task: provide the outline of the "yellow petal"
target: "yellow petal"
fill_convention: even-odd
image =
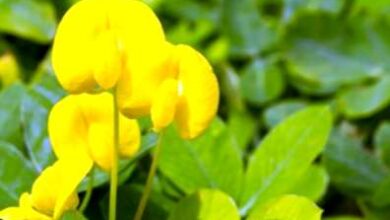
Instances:
[[[12,207],[10,208],[5,209],[1,211],[0,212],[0,219],[5,220],[51,220],[53,219],[36,211],[32,209],[33,208],[28,209],[17,207]]]
[[[179,73],[178,80],[180,90],[179,91],[180,98],[179,99],[176,115],[176,121],[182,137],[188,139],[197,137],[202,132],[206,129],[216,113],[219,101],[219,92],[217,80],[208,61],[198,52],[189,46],[179,45],[177,47],[179,59],[178,69]]]
[[[122,58],[117,43],[115,34],[111,31],[107,31],[102,33],[96,37],[96,42],[93,48],[91,48],[91,56],[89,57],[90,63],[96,82],[104,89],[108,89],[114,86],[122,72]]]
[[[96,163],[103,169],[109,172],[112,166],[114,150],[113,131],[113,122],[114,121],[110,120],[106,122],[95,122],[90,124],[88,138],[89,143],[90,147],[90,152],[91,156]],[[119,155],[123,158],[129,158],[135,154],[138,150],[140,145],[140,130],[138,124],[135,120],[129,119],[120,114],[119,127],[120,134],[119,136],[120,146],[118,150]],[[111,112],[110,118],[113,117]]]
[[[109,124],[101,123],[92,123],[89,128],[88,139],[90,146],[91,146],[90,151],[91,158],[105,171],[110,171],[112,164],[114,151],[113,144],[113,132],[112,130],[113,126]]]
[[[109,92],[104,92],[99,94],[91,94],[71,95],[63,99],[56,104],[52,110],[49,117],[49,133],[52,143],[54,151],[59,158],[65,158],[74,157],[74,155],[85,156],[89,157],[104,170],[109,171],[111,168],[114,150],[113,119],[113,97]],[[120,119],[119,123],[120,127],[120,143],[119,152],[120,156],[128,158],[135,154],[139,148],[140,142],[140,131],[136,121],[120,115]]]
[[[88,91],[94,88],[96,84],[92,70],[90,58],[92,54],[91,48],[94,48],[95,44],[96,31],[105,27],[106,16],[104,12],[105,11],[103,1],[95,0],[84,0],[77,3],[65,14],[58,27],[53,44],[52,59],[53,68],[60,83],[65,89],[71,92],[79,92]]]
[[[121,79],[128,79],[133,80],[133,76],[139,73],[143,74],[152,71],[156,68],[156,61],[161,59],[159,55],[159,45],[164,43],[164,34],[160,22],[151,9],[144,2],[133,0],[114,0],[110,1],[102,0],[84,0],[75,4],[64,16],[59,25],[54,41],[52,59],[55,72],[62,86],[71,92],[79,92],[92,90],[96,84],[106,89],[114,86],[122,75],[127,75]],[[124,90],[132,92],[135,88],[129,88],[125,85],[120,87]],[[132,86],[139,81],[135,80],[135,82],[129,82]]]
[[[119,155],[123,158],[129,158],[135,155],[135,153],[139,150],[141,139],[141,135],[139,126],[136,120],[129,119],[122,115],[120,115],[119,125],[120,129],[120,136],[119,134],[120,140]]]
[[[58,161],[59,165],[58,164],[61,181],[61,185],[55,206],[54,211],[54,219],[59,219],[62,215],[65,212],[72,209],[76,209],[78,202],[78,198],[76,190],[78,186],[91,169],[93,165],[93,161],[89,158],[80,156],[82,157],[74,157],[63,160]],[[53,183],[52,187],[56,185]]]
[[[170,59],[172,55],[172,46],[167,42],[159,44],[152,44],[142,47],[138,47],[134,46],[134,51],[139,51],[132,57],[128,57],[127,65],[127,69],[119,80],[117,90],[119,107],[122,113],[131,118],[134,118],[150,114],[150,110],[152,105],[154,95],[157,93],[159,86],[165,79],[175,77],[176,71],[172,70],[172,66],[170,62]]]
[[[61,181],[59,178],[58,169],[56,170],[54,165],[45,169],[41,174],[36,180],[33,185],[32,190],[32,203],[34,208],[38,211],[47,215],[52,216],[54,212],[54,209],[59,192],[59,188],[61,187]]]
[[[79,96],[75,95],[71,95],[64,98],[57,103],[52,109],[49,115],[48,124],[48,130],[50,139],[53,149],[55,153],[58,158],[68,158],[74,155],[84,155],[88,154],[88,143],[86,138],[87,134],[88,125],[79,104]]]
[[[76,188],[92,167],[92,160],[85,157],[76,157],[58,160],[53,166],[46,168],[33,184],[31,198],[33,207],[40,212],[50,216],[54,216],[55,219],[59,218],[63,212],[76,208],[79,200],[76,192]],[[28,202],[27,197],[24,203],[24,206]]]
[[[28,193],[23,193],[20,198],[19,201],[19,206],[22,208],[31,208],[32,206],[32,198],[30,194]]]
[[[173,79],[168,79],[163,82],[158,90],[156,96],[155,94],[153,105],[151,111],[151,116],[153,124],[153,129],[157,132],[166,127],[174,120],[178,98],[178,84],[177,80]]]
[[[0,211],[0,219],[5,220],[21,220],[25,219],[32,220],[50,220],[51,218],[36,211],[32,208],[32,200],[31,195],[27,193],[23,193],[19,200],[19,207],[11,207]]]

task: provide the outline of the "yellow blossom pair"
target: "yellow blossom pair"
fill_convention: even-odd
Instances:
[[[85,163],[74,163],[80,158],[74,157],[73,160],[59,160],[51,166],[45,169],[33,184],[31,193],[23,193],[20,198],[18,207],[11,207],[0,211],[0,219],[5,220],[47,220],[58,219],[67,211],[76,209],[79,201],[76,191],[77,186],[86,175],[91,164]]]
[[[134,0],[83,0],[72,7],[66,14],[60,24],[54,41],[52,61],[55,72],[62,86],[72,93],[90,92],[99,88],[106,89],[115,88],[119,110],[130,119],[151,114],[154,125],[154,130],[159,131],[175,120],[183,138],[193,138],[197,136],[206,128],[216,112],[219,94],[217,81],[207,60],[199,53],[191,47],[182,45],[174,46],[166,41],[162,27],[158,19],[150,8],[140,1]]]
[[[53,46],[52,57],[53,68],[61,85],[73,95],[69,95],[56,104],[50,113],[48,127],[50,139],[55,153],[59,160],[51,167],[47,168],[34,183],[31,194],[26,193],[21,196],[19,206],[5,209],[0,212],[0,218],[7,220],[23,219],[36,220],[59,219],[64,212],[76,208],[78,204],[77,187],[94,164],[109,172],[114,164],[115,149],[114,142],[114,97],[110,93],[99,91],[113,89],[117,98],[116,102],[121,113],[119,117],[119,140],[118,153],[120,157],[129,158],[138,150],[140,143],[140,133],[138,125],[134,119],[141,116],[151,115],[154,130],[158,132],[175,121],[183,138],[194,138],[203,132],[216,113],[219,96],[217,80],[208,61],[193,48],[183,45],[173,45],[166,41],[160,22],[151,9],[139,0],[83,0],[75,4],[65,15],[59,25]],[[95,94],[87,94],[96,91],[101,93]]]

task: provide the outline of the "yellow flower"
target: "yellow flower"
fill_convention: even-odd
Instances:
[[[151,9],[141,1],[135,0],[84,0],[75,4],[65,15],[61,21],[57,30],[53,45],[52,60],[54,70],[61,85],[70,92],[75,93],[90,91],[99,86],[104,89],[109,89],[116,85],[130,93],[144,81],[151,75],[159,71],[164,60],[160,52],[165,46],[165,37],[161,24]],[[139,108],[143,107],[143,99],[131,101],[137,103]],[[126,80],[125,85],[117,85]]]
[[[99,94],[92,94],[70,95],[59,101],[52,109],[49,116],[48,126],[49,134],[53,149],[58,158],[72,158],[76,155],[80,155],[82,159],[92,161],[108,172],[112,168],[114,153],[114,146],[113,117],[114,113],[113,104],[113,97],[109,92],[104,92]],[[140,131],[136,120],[129,119],[120,114],[119,127],[119,156],[126,158],[133,156],[138,150],[140,143]]]
[[[23,193],[20,198],[18,207],[11,207],[0,211],[0,219],[7,220],[46,220],[59,219],[65,211],[76,209],[79,202],[78,196],[76,192],[77,187],[82,180],[87,174],[93,163],[79,163],[79,158],[75,157],[70,160],[59,160],[52,166],[46,168],[36,180],[33,185],[31,193]]]
[[[197,137],[208,125],[216,113],[219,100],[219,92],[217,80],[208,61],[198,52],[194,49],[188,46],[182,45],[172,46],[171,66],[172,76],[168,76],[160,85],[154,98],[151,110],[151,117],[153,122],[154,130],[158,131],[167,126],[173,121],[175,121],[182,137],[188,139]]]

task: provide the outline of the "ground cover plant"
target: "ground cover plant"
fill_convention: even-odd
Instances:
[[[255,220],[390,220],[390,2],[386,0],[201,0],[0,0],[0,160],[0,220],[84,219],[99,220],[109,219],[230,220],[242,219]]]

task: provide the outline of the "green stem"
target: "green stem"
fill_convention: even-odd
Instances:
[[[116,92],[114,88],[113,102],[114,116],[114,149],[113,158],[112,162],[113,162],[111,169],[110,188],[109,210],[109,220],[116,220],[116,204],[117,196],[118,174],[118,159],[119,137],[119,112],[118,110]]]
[[[157,168],[159,158],[161,154],[161,143],[163,135],[163,131],[161,131],[157,144],[154,155],[153,154],[152,162],[148,175],[145,188],[138,207],[135,215],[134,220],[141,220],[144,211],[149,197],[151,192],[153,181]]]
[[[83,201],[79,208],[80,212],[84,212],[88,205],[92,195],[94,178],[94,169],[93,167],[89,175],[89,181],[88,188],[85,195],[83,199]]]

